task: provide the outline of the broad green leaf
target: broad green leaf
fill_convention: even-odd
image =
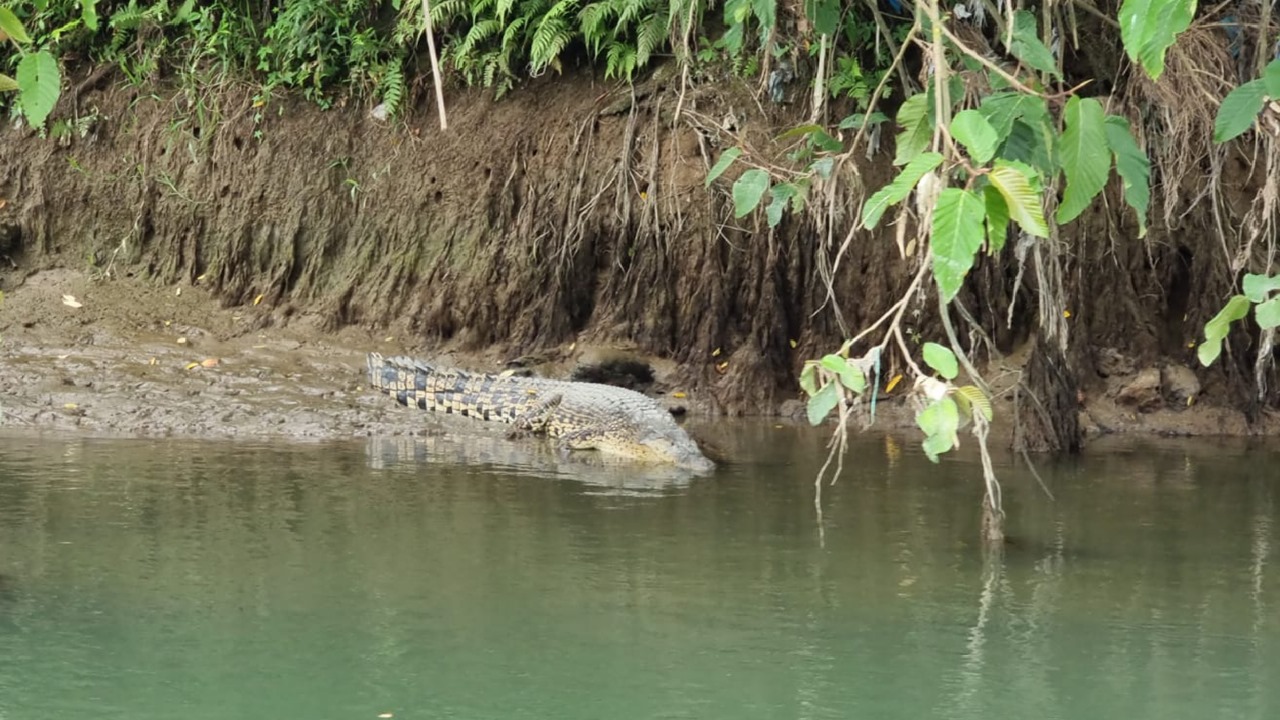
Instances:
[[[1009,215],[1023,230],[1032,235],[1043,238],[1048,238],[1047,222],[1044,217],[1039,195],[1023,170],[1005,162],[998,162],[988,175],[988,179],[1004,199]]]
[[[20,21],[8,7],[0,7],[0,31],[20,44],[29,44],[31,40]]]
[[[985,165],[994,155],[999,139],[996,131],[981,113],[975,110],[964,110],[956,115],[951,124],[950,131],[953,137],[964,145],[971,158],[980,165]]]
[[[958,442],[957,433],[960,423],[958,407],[951,397],[943,397],[923,409],[917,416],[917,424],[927,436],[921,446],[931,461],[937,462],[939,456],[955,447]]]
[[[19,87],[15,79],[3,74],[0,74],[0,92],[5,92],[17,90]]]
[[[98,31],[98,16],[96,10],[97,0],[80,0],[81,7],[82,11],[81,18],[86,28],[93,32]]]
[[[873,194],[864,204],[862,224],[867,229],[872,229],[877,225],[887,208],[904,200],[911,192],[922,177],[942,163],[944,157],[938,153],[930,152],[919,155],[904,167],[893,181]]]
[[[922,351],[925,363],[947,380],[953,380],[958,374],[958,365],[956,356],[950,349],[937,343],[927,342],[923,345]]]
[[[805,15],[812,25],[814,30],[820,35],[832,35],[839,29],[840,11],[840,4],[838,0],[805,0],[804,7]]]
[[[1223,309],[1209,321],[1205,324],[1205,340],[1197,349],[1198,358],[1204,367],[1212,364],[1220,354],[1222,341],[1228,333],[1231,323],[1242,319],[1246,316],[1251,304],[1248,298],[1243,295],[1236,295],[1231,298]]]
[[[826,354],[819,362],[822,367],[834,373],[838,374],[846,370],[848,366],[847,360],[839,355],[833,354]]]
[[[933,271],[943,302],[949,302],[957,294],[983,242],[983,221],[985,217],[985,207],[983,201],[973,192],[956,188],[947,188],[940,193],[933,215],[930,242],[933,252]]]
[[[1045,176],[1057,175],[1058,165],[1053,161],[1052,136],[1046,129],[1045,124],[1038,122],[1030,123],[1024,118],[1015,121],[1009,136],[1005,141],[999,153],[1000,158],[1021,162],[1036,168]]]
[[[843,148],[842,143],[823,130],[819,130],[809,135],[809,140],[812,145],[818,149],[827,152],[840,152]]]
[[[933,131],[932,124],[932,109],[928,104],[930,92],[916,94],[906,100],[899,109],[897,123],[905,129],[896,136],[896,143],[894,165],[905,165],[927,149],[932,139]]]
[[[60,90],[60,76],[57,61],[49,51],[41,50],[25,56],[19,63],[17,70],[17,80],[19,87],[19,104],[26,119],[34,127],[41,127],[48,115],[54,109]]]
[[[769,227],[776,227],[780,222],[784,211],[787,204],[796,193],[795,186],[789,183],[781,183],[773,187],[771,191],[771,201],[766,210],[766,215]]]
[[[779,141],[803,137],[812,133],[820,132],[824,129],[820,125],[814,124],[805,124],[790,129],[778,135],[774,140]]]
[[[1246,274],[1242,281],[1242,293],[1250,302],[1257,303],[1263,302],[1269,293],[1280,290],[1280,275],[1272,276],[1253,274]]]
[[[1274,100],[1280,99],[1280,56],[1270,62],[1264,70],[1263,79],[1268,97]]]
[[[819,425],[839,403],[840,396],[837,383],[830,382],[809,399],[807,406],[807,418],[811,425]]]
[[[965,397],[973,407],[989,422],[993,419],[993,408],[990,399],[982,390],[972,384],[955,388],[956,397]]]
[[[1280,325],[1280,295],[1257,305],[1255,309],[1255,318],[1259,326],[1264,330],[1274,328]]]
[[[824,179],[830,178],[834,165],[834,158],[829,156],[817,159],[810,164],[809,169]]]
[[[710,171],[704,183],[704,187],[708,187],[716,179],[727,170],[730,165],[742,154],[742,150],[737,147],[731,147],[722,154]]]
[[[993,255],[999,253],[1003,248],[1006,242],[1009,219],[1009,209],[999,190],[993,184],[987,184],[983,189],[983,194],[986,212],[988,252]]]
[[[862,394],[866,389],[866,379],[861,370],[853,365],[849,365],[845,371],[839,374],[840,380],[843,385],[854,393]]]
[[[1251,128],[1266,101],[1267,92],[1263,80],[1253,80],[1234,89],[1225,98],[1219,107],[1214,126],[1213,137],[1214,142],[1221,143],[1233,139]]]
[[[1014,121],[1020,118],[1032,108],[1028,107],[1037,102],[1043,105],[1043,100],[1033,96],[1010,92],[1004,92],[991,95],[983,99],[982,103],[977,109],[997,133],[998,141],[1003,142],[1009,135],[1012,130]]]
[[[1076,218],[1086,209],[1105,186],[1111,164],[1111,155],[1107,150],[1107,140],[1105,130],[1105,113],[1100,103],[1094,98],[1081,99],[1074,95],[1067,103],[1064,113],[1065,127],[1062,137],[1060,156],[1066,184],[1056,218],[1059,224],[1065,224]]]
[[[743,173],[733,185],[732,192],[735,208],[735,218],[741,218],[755,210],[770,185],[770,175],[765,171],[757,168],[753,168]]]
[[[1166,50],[1174,44],[1176,37],[1188,28],[1197,7],[1196,0],[1122,0],[1118,17],[1120,25],[1122,43],[1129,57],[1141,66],[1153,80],[1158,80],[1163,71]]]
[[[1105,119],[1105,130],[1108,144],[1114,156],[1117,171],[1123,182],[1125,200],[1136,212],[1139,224],[1139,238],[1145,237],[1147,228],[1146,219],[1150,201],[1150,161],[1146,153],[1139,148],[1131,133],[1128,121],[1123,117],[1111,115]]]
[[[799,379],[800,385],[807,395],[812,396],[817,393],[816,376],[817,370],[817,366],[811,362],[806,362]]]
[[[1009,47],[1010,52],[1020,60],[1035,69],[1060,79],[1061,75],[1058,70],[1056,62],[1051,52],[1039,38],[1035,16],[1025,10],[1015,12],[1012,42]]]
[[[873,112],[869,115],[862,113],[857,113],[848,116],[841,120],[837,127],[842,130],[847,129],[858,129],[866,125],[876,125],[888,121],[888,117],[882,113],[878,112]]]

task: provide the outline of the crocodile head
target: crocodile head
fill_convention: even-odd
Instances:
[[[715,469],[715,464],[704,455],[696,444],[683,429],[673,423],[670,428],[640,430],[621,442],[613,443],[606,441],[607,449],[639,461],[667,464],[699,473],[708,473]]]

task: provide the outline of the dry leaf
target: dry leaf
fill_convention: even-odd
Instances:
[[[388,337],[384,338],[384,342],[390,343],[391,342],[395,340],[394,336],[386,336]]]
[[[885,394],[890,393],[899,383],[902,380],[903,376],[902,374],[898,374],[892,378],[885,388]]]
[[[264,298],[264,294],[258,294],[254,299],[252,304],[255,306],[259,305]]]
[[[79,406],[75,403],[65,403],[63,407],[67,410],[76,410]]]
[[[156,357],[152,357],[150,358],[149,359],[148,364],[153,366],[158,364],[158,361]]]
[[[686,393],[679,391],[672,393],[672,397],[679,399],[687,398]]]
[[[166,319],[163,323],[166,328],[171,326],[171,321]]]
[[[712,357],[718,357],[721,353],[721,348],[716,348],[712,353]]]
[[[0,198],[0,209],[3,209],[7,204],[7,200],[3,198]]]
[[[58,356],[57,355],[57,359],[62,360],[64,360],[71,356],[68,354],[63,354]]]
[[[200,364],[196,362],[191,362],[185,366],[186,371],[187,370],[191,370],[195,368],[200,366]]]
[[[177,289],[176,287],[175,295],[177,296],[181,296],[182,292],[182,288],[178,287]]]
[[[789,344],[792,349],[796,349],[798,342],[792,338],[790,341],[789,339]]]
[[[180,345],[185,345],[189,342],[188,338],[184,337],[179,337],[176,342]]]
[[[205,280],[207,276],[207,274],[200,274],[195,280],[197,283]]]
[[[203,367],[208,368],[212,368],[218,366],[220,362],[218,358],[207,358],[200,363]]]
[[[69,307],[76,308],[81,308],[82,305],[74,296],[65,294],[62,297],[63,304]]]

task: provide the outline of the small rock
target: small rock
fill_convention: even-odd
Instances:
[[[1162,370],[1162,381],[1165,395],[1175,407],[1185,407],[1200,393],[1201,385],[1193,370],[1181,365],[1169,365]]]
[[[1117,402],[1123,405],[1134,408],[1141,412],[1149,412],[1158,408],[1163,404],[1163,398],[1161,392],[1161,374],[1159,369],[1154,367],[1145,369],[1138,373],[1136,377],[1121,388],[1117,395]]]
[[[1114,348],[1107,347],[1099,350],[1097,354],[1097,366],[1099,373],[1105,377],[1123,376],[1133,374],[1138,369],[1133,359],[1123,355]]]

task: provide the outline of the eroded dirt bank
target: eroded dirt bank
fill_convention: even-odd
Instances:
[[[365,351],[406,352],[492,371],[516,359],[561,376],[586,347],[625,347],[653,360],[667,392],[682,391],[695,415],[754,413],[795,415],[799,363],[837,347],[844,336],[834,309],[852,329],[870,323],[906,289],[913,268],[901,259],[891,229],[852,242],[826,291],[836,249],[812,220],[788,217],[772,232],[755,216],[734,223],[726,185],[711,193],[702,186],[707,169],[723,149],[739,142],[759,146],[799,120],[786,106],[759,105],[743,82],[704,83],[684,95],[687,123],[669,128],[680,85],[661,73],[630,90],[579,76],[540,81],[497,104],[480,92],[451,97],[451,131],[442,134],[421,108],[394,125],[378,122],[356,107],[325,113],[288,98],[254,109],[250,93],[231,90],[197,112],[180,91],[125,88],[108,74],[76,99],[85,132],[50,141],[10,126],[0,130],[0,390],[5,424],[62,425],[129,433],[351,435],[403,422],[359,385]],[[1067,367],[1030,359],[1038,335],[1035,278],[1010,291],[1020,271],[1012,249],[977,266],[962,297],[992,341],[982,352],[997,384],[1000,416],[1012,418],[1010,383],[1028,368],[1059,379],[1057,394],[1040,405],[1046,415],[1079,415],[1085,433],[1255,434],[1276,432],[1273,400],[1249,402],[1249,338],[1233,335],[1234,355],[1209,372],[1194,366],[1194,340],[1226,288],[1208,214],[1185,216],[1194,233],[1153,227],[1149,243],[1136,242],[1122,202],[1100,203],[1080,222],[1059,281],[1072,315]],[[845,179],[833,203],[855,208],[863,187],[879,187],[892,171],[885,153]],[[913,336],[941,338],[936,315],[923,301],[911,312]],[[909,411],[882,402],[880,423],[911,426]]]

